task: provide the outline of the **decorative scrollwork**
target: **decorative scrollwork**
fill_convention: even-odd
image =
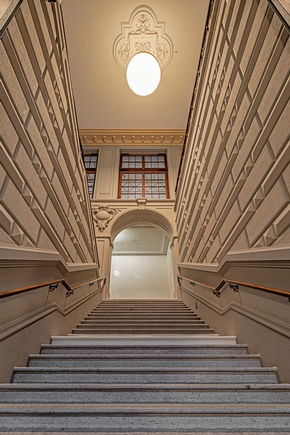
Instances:
[[[136,8],[132,13],[128,22],[121,22],[121,34],[115,39],[113,47],[113,54],[116,61],[119,66],[125,69],[133,56],[140,52],[147,52],[156,57],[160,65],[161,69],[165,68],[171,61],[173,53],[173,44],[170,38],[165,32],[165,23],[157,20],[155,12],[148,6],[143,5]]]
[[[109,223],[114,217],[117,214],[122,210],[119,209],[111,208],[107,206],[95,206],[92,211],[94,221],[96,225],[96,226],[100,232],[102,232],[106,229],[109,224]]]

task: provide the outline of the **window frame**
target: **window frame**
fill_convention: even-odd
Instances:
[[[83,156],[83,160],[84,166],[86,173],[86,177],[88,188],[89,198],[92,199],[94,198],[95,185],[96,177],[96,173],[98,162],[98,154],[97,152],[93,152],[91,153],[85,153]],[[95,168],[87,168],[86,166],[85,157],[88,157],[86,156],[93,157],[91,156],[96,156],[96,163]],[[88,176],[89,174],[93,174],[94,176],[93,186],[93,190],[92,193],[90,193],[88,181]]]
[[[168,174],[167,157],[166,153],[124,153],[124,152],[120,154],[119,174],[118,193],[118,199],[127,200],[133,200],[128,198],[122,198],[121,196],[122,178],[122,174],[137,173],[142,174],[142,196],[133,198],[135,199],[140,198],[148,198],[148,200],[152,200],[161,201],[165,199],[169,199],[169,191]],[[165,175],[166,198],[149,198],[145,196],[145,174],[156,174],[161,173]],[[137,156],[142,157],[142,168],[122,168],[123,158],[125,156]],[[165,168],[145,168],[145,157],[149,157],[148,156],[152,157],[159,156],[163,156],[164,158]]]

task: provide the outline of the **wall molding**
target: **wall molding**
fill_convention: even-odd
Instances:
[[[103,290],[98,288],[98,289],[86,296],[77,300],[66,308],[62,308],[57,302],[54,302],[45,307],[42,307],[27,315],[22,317],[22,318],[0,327],[0,342],[33,324],[55,312],[59,313],[65,317],[77,308],[90,299],[95,296]]]
[[[66,263],[60,254],[56,251],[41,250],[36,248],[27,248],[16,246],[8,246],[2,245],[0,248],[0,268],[17,267],[32,267],[51,266],[55,266],[62,272],[73,272],[91,270],[98,270],[98,265],[95,263]]]
[[[232,310],[255,321],[268,328],[273,330],[278,333],[290,338],[290,329],[288,324],[280,321],[276,319],[271,316],[264,314],[256,310],[251,309],[238,305],[234,303],[228,303],[222,308],[215,304],[214,304],[207,299],[196,293],[190,290],[185,287],[181,286],[181,290],[185,292],[190,296],[198,300],[221,316],[225,315]]]
[[[290,247],[272,247],[268,248],[260,248],[237,251],[233,251],[227,254],[223,259],[221,263],[214,263],[210,264],[206,263],[180,263],[178,267],[185,269],[195,270],[215,273],[221,276],[233,266],[248,267],[254,267],[261,266],[267,268],[271,268],[275,267],[280,268],[290,268]]]
[[[183,146],[185,138],[185,129],[155,129],[151,130],[133,129],[80,129],[79,132],[82,146],[115,145],[158,145],[156,146],[165,145],[167,146],[172,145],[178,145]]]

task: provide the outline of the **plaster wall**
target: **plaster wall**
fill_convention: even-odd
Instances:
[[[90,312],[92,308],[98,305],[102,299],[102,292],[98,285],[90,286],[88,285],[76,290],[73,295],[67,297],[66,292],[63,286],[59,285],[57,289],[50,293],[47,286],[40,289],[36,289],[27,293],[23,293],[1,300],[0,309],[0,317],[1,321],[0,328],[0,382],[9,382],[14,367],[26,366],[27,360],[29,354],[38,354],[40,349],[41,344],[50,344],[50,336],[71,333],[72,329]]]
[[[237,294],[224,285],[220,298],[214,296],[212,290],[225,278],[289,291],[290,275],[290,152],[289,141],[290,97],[289,66],[290,44],[288,30],[266,0],[241,2],[221,0],[213,3],[198,79],[196,85],[185,150],[177,192],[176,207],[176,219],[180,252],[179,271],[185,279],[181,279],[181,297],[188,305],[197,309],[203,319],[219,333],[237,335],[238,343],[248,343],[250,352],[260,352],[265,365],[278,367],[281,379],[289,382],[290,376],[289,367],[290,331],[288,298],[240,285]]]
[[[289,140],[290,96],[289,67],[290,44],[288,31],[267,1],[230,2],[222,0],[214,4],[196,90],[177,195],[177,225],[179,237],[180,257],[182,263],[220,263],[228,253],[254,251],[261,248],[265,251],[290,245],[290,153]]]
[[[110,298],[134,298],[148,299],[161,298],[173,298],[174,293],[173,282],[173,270],[171,267],[170,254],[166,255],[112,255],[110,289]]]
[[[67,273],[71,270],[95,269],[95,277],[97,268],[97,254],[85,173],[83,165],[68,67],[68,63],[60,5],[43,1],[32,1],[24,0],[9,24],[0,41],[1,71],[3,78],[0,91],[3,104],[1,108],[0,191],[0,265],[3,269],[1,290],[13,289],[19,285],[18,278],[13,272],[13,268],[21,262],[32,267],[30,275],[26,273],[25,280],[26,285],[49,280],[53,276]],[[34,273],[40,262],[50,263],[51,267],[43,270],[49,271],[48,276]],[[7,266],[12,273],[7,273]]]
[[[228,287],[225,288],[220,299],[213,295],[211,289],[197,285],[191,285],[189,282],[183,281],[181,291],[182,295],[182,299],[188,306],[192,308],[218,333],[225,335],[232,335],[237,336],[237,340],[239,344],[248,344],[249,352],[261,355],[263,365],[269,367],[277,367],[279,377],[281,382],[289,383],[290,379],[290,370],[289,365],[290,353],[289,303],[286,297],[258,292],[256,290],[240,286],[240,291],[236,293]]]
[[[168,222],[168,226],[172,228],[169,238],[172,244],[171,248],[171,253],[174,270],[177,271],[176,267],[178,260],[178,254],[176,248],[176,232],[174,207],[175,187],[182,149],[180,145],[163,146],[160,144],[146,144],[146,148],[140,145],[118,145],[114,146],[108,145],[88,145],[83,147],[85,153],[98,153],[98,163],[95,182],[94,196],[91,202],[95,227],[96,240],[100,262],[100,275],[109,277],[104,290],[104,297],[108,297],[111,268],[112,246],[114,238],[117,234],[112,234],[112,229],[116,221],[121,216],[125,216],[127,212],[136,211],[140,214],[128,219],[127,225],[133,222],[147,222],[159,224],[159,221],[152,221],[152,212],[159,214]],[[164,200],[152,200],[144,198],[135,200],[126,200],[118,199],[118,190],[119,176],[120,156],[122,152],[131,153],[166,153],[167,159],[169,190],[170,199]],[[111,214],[107,221],[99,221],[96,217],[97,212],[102,208]],[[175,293],[178,292],[178,288],[176,278],[174,282]],[[124,226],[119,228],[119,231],[126,227],[126,222]]]
[[[24,0],[9,23],[0,41],[1,72],[3,80],[0,86],[1,103],[0,110],[1,125],[0,170],[0,258],[1,292],[64,278],[71,286],[95,280],[98,275],[98,260],[85,172],[83,165],[68,66],[68,60],[60,4],[37,0],[33,1]],[[85,285],[80,287],[69,298],[62,284],[50,294],[48,286],[2,298],[0,306],[0,381],[8,381],[14,365],[25,365],[28,353],[38,352],[40,344],[49,342],[50,335],[68,333],[101,298],[101,291],[96,282],[93,286]]]
[[[169,190],[169,199],[175,199],[175,187],[180,160],[182,149],[182,145],[172,145],[165,147],[160,144],[158,145],[148,144],[144,148],[139,145],[137,147],[133,145],[116,146],[106,145],[88,145],[83,146],[85,153],[98,153],[98,164],[96,174],[94,194],[93,199],[97,199],[99,201],[117,199],[118,197],[119,170],[120,162],[120,155],[125,152],[126,153],[136,154],[145,153],[165,153],[167,156],[168,176]]]

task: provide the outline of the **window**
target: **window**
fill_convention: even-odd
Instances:
[[[149,199],[165,199],[169,197],[168,186],[167,167],[165,154],[151,155],[135,155],[121,154],[120,170],[119,189],[118,197],[124,199],[134,199],[140,197],[145,197]]]
[[[84,163],[87,177],[89,194],[90,199],[94,198],[93,197],[94,188],[95,178],[97,163],[97,158],[98,158],[97,154],[92,154],[90,155],[85,155],[84,158]]]

